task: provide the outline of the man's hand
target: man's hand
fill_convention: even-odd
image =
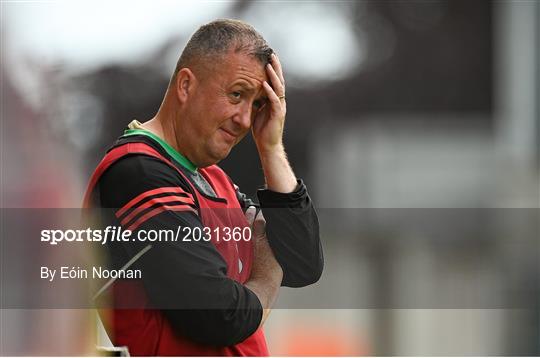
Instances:
[[[283,144],[283,132],[286,112],[285,89],[285,82],[281,65],[276,54],[271,54],[271,63],[266,66],[267,75],[272,85],[267,82],[263,82],[263,87],[268,98],[268,103],[259,110],[255,117],[252,129],[252,133],[258,150],[268,189],[278,192],[287,193],[294,191],[297,181],[287,160]]]
[[[263,83],[263,88],[266,94],[268,101],[259,111],[255,117],[252,129],[252,133],[259,152],[261,153],[274,151],[283,147],[282,138],[286,112],[285,89],[285,83],[281,66],[278,58],[275,54],[271,54],[271,63],[266,65],[266,71],[271,84],[265,81]]]
[[[261,210],[257,214],[257,210],[255,206],[249,206],[245,213],[246,218],[252,230],[252,234],[251,236],[253,241],[257,242],[261,240],[266,240],[266,231],[265,233],[266,225],[266,221]]]
[[[282,282],[283,274],[282,268],[276,260],[274,255],[268,243],[265,232],[265,221],[261,211],[255,218],[256,208],[250,207],[246,212],[246,217],[252,228],[252,240],[254,248],[254,259],[249,280],[246,282],[245,286],[252,290],[258,297],[263,307],[263,316],[261,321],[261,325],[265,322],[277,297],[278,292]]]

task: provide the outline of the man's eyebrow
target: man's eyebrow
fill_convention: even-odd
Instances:
[[[252,92],[255,91],[255,88],[250,84],[246,81],[245,80],[241,80],[233,83],[232,87],[239,86],[243,88],[244,90]]]

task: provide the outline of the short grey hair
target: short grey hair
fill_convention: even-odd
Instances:
[[[201,64],[206,63],[222,56],[232,49],[236,53],[245,53],[256,58],[263,66],[270,62],[270,56],[274,52],[269,46],[265,39],[250,25],[240,20],[224,19],[218,19],[204,25],[199,28],[191,37],[184,49],[177,63],[171,82],[172,83],[176,78],[177,73],[184,67],[196,67]]]

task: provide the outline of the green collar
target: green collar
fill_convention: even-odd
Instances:
[[[182,155],[166,142],[162,139],[153,133],[149,131],[142,129],[128,129],[124,131],[124,136],[139,135],[143,135],[148,137],[152,139],[162,146],[165,151],[174,159],[184,167],[190,171],[194,173],[197,171],[197,167],[188,159]]]

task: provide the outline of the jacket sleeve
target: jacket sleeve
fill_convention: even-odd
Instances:
[[[266,232],[271,247],[284,272],[282,286],[295,287],[303,287],[317,282],[322,274],[324,264],[323,251],[319,235],[319,224],[316,212],[306,187],[302,180],[298,180],[297,189],[291,193],[280,193],[265,189],[257,192],[260,205],[267,223]]]
[[[160,309],[176,332],[196,342],[216,346],[227,346],[239,343],[254,333],[259,326],[262,316],[262,306],[256,295],[245,286],[227,277],[227,265],[212,243],[182,234],[177,241],[151,242],[152,247],[136,261],[137,268],[141,269],[144,288],[153,308]],[[154,158],[138,155],[121,159],[104,173],[98,184],[102,206],[115,212],[114,218],[123,228],[132,227],[134,236],[140,230],[171,230],[175,233],[178,227],[203,228],[189,186],[181,176],[166,164]],[[149,242],[127,242],[118,247],[110,247],[112,257],[124,262],[132,258],[146,246]]]

